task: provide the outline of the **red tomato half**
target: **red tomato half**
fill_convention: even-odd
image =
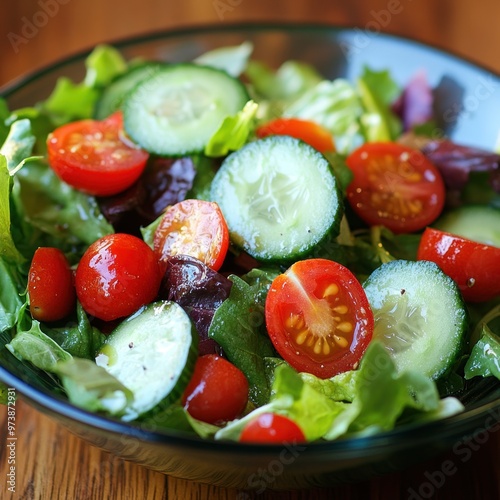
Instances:
[[[182,254],[197,258],[213,270],[218,270],[224,261],[229,245],[229,231],[225,220],[217,203],[194,199],[187,199],[169,207],[163,216],[155,232],[154,241],[154,249],[159,259],[165,261],[169,257]]]
[[[480,302],[489,300],[500,295],[500,248],[477,242],[432,228],[426,228],[421,239],[417,255],[417,259],[431,261],[436,263],[444,273],[451,277],[457,284],[465,300],[471,302]]]
[[[71,313],[76,303],[76,297],[74,285],[73,274],[68,261],[62,251],[56,248],[48,247],[40,247],[35,252],[30,267],[28,279],[28,294],[30,302],[30,311],[33,318],[37,320],[49,322],[61,320]]]
[[[306,441],[303,431],[297,424],[288,418],[279,414],[265,413],[260,415],[246,425],[241,434],[239,440],[240,442],[263,443],[297,443]]]
[[[256,131],[257,137],[262,138],[272,135],[286,135],[294,137],[305,142],[322,153],[330,152],[335,150],[334,142],[331,134],[327,129],[312,121],[295,118],[278,118],[259,126]]]
[[[369,225],[383,225],[395,233],[408,233],[420,230],[435,220],[441,213],[445,200],[445,187],[441,175],[437,169],[421,152],[399,144],[388,142],[384,143],[367,143],[350,154],[347,159],[347,164],[355,176],[347,189],[347,197],[354,211]]]
[[[214,354],[207,354],[198,358],[193,375],[182,397],[182,403],[187,412],[196,419],[209,423],[218,424],[233,420],[241,415],[245,408],[248,400],[249,386],[245,375],[235,366],[225,359]]]
[[[288,270],[273,281],[266,300],[265,309],[266,324],[269,335],[277,351],[292,367],[301,372],[307,372],[322,378],[328,378],[356,367],[372,337],[374,325],[374,318],[365,293],[361,285],[354,275],[345,267],[333,261],[322,259],[310,259],[296,262]]]
[[[49,135],[47,142],[49,164],[55,172],[63,181],[77,189],[96,196],[106,196],[116,194],[131,186],[142,174],[149,156],[146,152],[136,147],[130,142],[124,142],[123,122],[121,112],[117,112],[102,121],[85,120],[69,123],[58,128]]]
[[[143,240],[131,235],[118,233],[105,236],[92,244],[86,251],[79,262],[75,277],[76,290],[78,298],[86,312],[105,321],[111,321],[115,319],[130,315],[141,307],[153,301],[157,295],[161,280],[160,268],[156,256],[152,250]]]

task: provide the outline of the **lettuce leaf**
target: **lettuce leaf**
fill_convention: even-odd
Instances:
[[[94,88],[103,87],[107,85],[119,75],[127,71],[128,65],[119,51],[115,48],[109,45],[104,44],[96,46],[86,59],[85,64],[87,72],[85,76],[84,83],[87,87]]]
[[[234,151],[242,147],[246,142],[254,127],[254,120],[258,106],[254,101],[250,100],[246,104],[243,109],[235,115],[226,117],[223,121],[219,128],[209,140],[204,151],[205,155],[211,157],[225,156],[230,151]]]
[[[0,258],[0,332],[8,330],[15,326],[19,314],[24,303],[21,298],[21,294],[26,286],[25,280],[22,279],[17,266],[8,263],[2,258]]]
[[[234,77],[238,77],[245,71],[251,54],[253,50],[253,43],[246,41],[241,44],[236,46],[227,46],[218,48],[208,51],[194,59],[195,63],[212,67],[226,71],[230,75]]]
[[[481,336],[474,346],[465,366],[464,371],[466,379],[470,379],[476,376],[488,377],[493,376],[500,379],[500,338],[493,333],[488,326],[484,325]]]
[[[331,440],[346,435],[367,435],[392,429],[401,421],[408,423],[425,419],[441,418],[462,411],[463,407],[459,401],[453,398],[440,399],[435,383],[430,379],[416,372],[410,371],[398,374],[390,355],[380,342],[372,341],[364,355],[359,369],[339,375],[330,379],[320,379],[309,374],[298,374],[287,363],[276,364],[270,402],[254,410],[240,420],[232,422],[216,433],[215,438],[237,440],[246,424],[262,413],[272,412],[284,415],[296,422],[300,426],[308,440],[324,439]]]
[[[363,106],[355,87],[347,80],[339,78],[333,81],[322,81],[314,87],[306,91],[297,99],[285,108],[284,117],[295,117],[315,121],[331,132],[334,138],[337,151],[342,154],[346,154],[364,142],[363,131],[361,127],[360,120],[364,112]]]
[[[288,101],[294,99],[301,94],[317,85],[323,79],[319,73],[310,65],[297,61],[290,60],[285,62],[275,71],[259,61],[253,60],[249,62],[245,73],[255,91],[264,99],[279,101]]]
[[[57,363],[53,370],[60,378],[70,401],[77,406],[93,412],[100,411],[119,416],[123,414],[124,410],[133,401],[133,393],[103,368],[95,364],[95,362],[87,359],[71,358],[71,359]]]
[[[269,399],[270,392],[265,371],[264,358],[274,355],[274,350],[265,328],[264,309],[261,292],[262,282],[251,286],[237,276],[231,275],[229,278],[233,283],[229,297],[222,303],[216,311],[209,329],[208,336],[217,342],[223,349],[229,360],[243,372],[249,381],[250,391],[250,398],[257,406],[266,403]]]
[[[104,235],[114,233],[113,228],[107,221],[102,214],[95,198],[74,189],[60,180],[49,166],[42,162],[33,162],[25,165],[16,175],[20,188],[15,193],[16,204],[23,213],[24,218],[32,225],[31,229],[35,228],[49,236],[53,246],[76,250],[74,247],[89,245]]]
[[[32,320],[31,327],[27,330],[22,330],[18,331],[12,340],[5,347],[19,359],[28,361],[38,368],[49,372],[54,373],[58,362],[72,359],[71,355],[63,349],[53,340],[41,330],[41,326],[40,322],[36,320]]]

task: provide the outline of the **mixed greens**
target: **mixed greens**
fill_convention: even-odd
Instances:
[[[366,225],[348,206],[344,196],[354,176],[346,158],[365,143],[412,141],[440,171],[448,192],[445,210],[477,202],[477,191],[482,193],[481,204],[498,209],[498,180],[500,159],[497,154],[425,136],[438,128],[432,112],[432,91],[420,73],[402,89],[387,71],[364,70],[355,83],[344,79],[326,80],[310,65],[291,60],[274,70],[251,58],[251,43],[236,47],[226,47],[206,53],[193,63],[171,65],[150,61],[125,61],[113,47],[99,46],[87,57],[85,80],[77,83],[61,77],[49,98],[28,108],[9,110],[5,101],[0,101],[0,335],[3,345],[22,363],[29,363],[55,377],[55,390],[80,407],[150,428],[174,429],[216,439],[238,440],[244,427],[260,414],[274,413],[286,416],[300,426],[307,440],[329,439],[387,431],[399,425],[446,417],[464,410],[458,398],[467,378],[500,376],[500,304],[498,296],[479,303],[464,301],[458,287],[436,266],[416,262],[422,232],[396,232],[380,225]],[[83,308],[79,300],[70,318],[48,323],[33,318],[26,289],[31,260],[38,246],[61,248],[74,269],[89,246],[106,235],[125,231],[137,235],[154,248],[155,233],[166,208],[187,199],[217,201],[229,222],[232,245],[221,272],[205,267],[196,259],[181,255],[171,257],[159,291],[162,302],[145,306],[112,329]],[[372,308],[382,317],[396,318],[402,307],[421,309],[431,303],[447,317],[436,323],[422,312],[421,332],[390,335],[392,324],[380,322],[360,361],[327,378],[296,369],[280,355],[266,325],[266,303],[271,285],[295,262],[304,258],[332,260],[348,268],[364,287]],[[104,197],[84,193],[61,180],[47,162],[47,136],[60,126],[77,120],[106,117],[122,109],[126,134],[151,153],[147,168],[129,190]],[[217,351],[243,372],[248,382],[248,402],[241,418],[215,425],[192,417],[182,403],[181,394],[191,376],[197,355]],[[160,119],[144,110],[156,89],[171,77],[193,79],[201,76],[220,92],[214,99],[229,105],[219,113],[215,130],[204,122],[203,134],[188,127],[198,119],[195,108],[190,123],[168,123],[159,135],[153,128]],[[310,119],[329,132],[336,148],[321,154],[299,140],[255,137],[258,126],[279,118]],[[276,228],[253,229],[252,214],[270,209],[255,202],[248,214],[231,200],[245,197],[254,176],[286,194],[274,196],[285,236],[280,240]],[[167,374],[156,370],[159,397],[145,404],[142,385],[150,382],[135,374],[129,339],[135,336],[150,344],[140,360],[148,366],[177,365]],[[178,327],[183,344],[173,359],[162,357],[155,331],[167,342]],[[289,155],[301,160],[285,172],[274,158]],[[387,296],[385,280],[398,281],[398,296]],[[318,169],[318,179],[308,179],[301,169],[306,164]],[[313,197],[332,206],[331,212],[319,205],[307,211]],[[429,348],[435,349],[432,367],[423,366]],[[286,225],[293,205],[298,207],[290,230]],[[417,289],[418,304],[405,292]],[[113,372],[111,358],[123,355]],[[179,101],[150,105],[178,107]],[[321,221],[310,230],[308,218]],[[491,244],[499,246],[500,236],[493,235]],[[169,384],[161,384],[161,376],[169,377]]]

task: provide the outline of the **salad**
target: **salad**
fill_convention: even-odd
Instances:
[[[434,93],[421,72],[401,88],[387,72],[365,68],[354,83],[342,78],[327,80],[312,67],[299,61],[287,61],[275,70],[252,58],[252,44],[218,48],[184,63],[124,59],[114,47],[98,46],[86,59],[86,76],[82,83],[60,78],[49,98],[30,107],[12,110],[0,99],[0,332],[2,345],[21,362],[33,365],[55,381],[58,392],[79,407],[146,428],[179,430],[210,439],[249,442],[319,441],[374,433],[461,413],[460,391],[472,377],[500,377],[500,261],[499,154],[450,141],[433,112]],[[8,391],[0,383],[0,402]]]

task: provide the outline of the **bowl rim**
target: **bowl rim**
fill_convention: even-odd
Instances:
[[[0,365],[0,380],[9,388],[13,388],[31,405],[48,414],[60,415],[83,425],[104,431],[138,438],[150,443],[189,446],[198,449],[205,448],[212,453],[216,451],[220,453],[244,451],[250,454],[261,454],[264,450],[274,454],[281,444],[254,444],[206,439],[182,431],[165,429],[152,430],[86,410],[74,405],[60,395],[46,393],[32,386]],[[447,437],[456,440],[470,432],[474,425],[481,429],[487,429],[500,419],[500,398],[485,403],[472,405],[463,412],[440,419],[418,424],[402,425],[392,430],[364,436],[351,436],[334,440],[307,443],[307,447],[338,453],[366,451],[371,453],[390,444],[392,449],[397,442],[400,448],[408,449],[409,445],[418,446],[434,442],[436,434],[442,439]],[[363,29],[358,26],[326,23],[272,22],[249,21],[245,22],[211,23],[151,31],[100,42],[121,49],[140,43],[147,43],[162,39],[166,40],[184,36],[236,32],[241,30],[295,32],[304,31],[350,33]],[[69,64],[80,62],[96,47],[92,46],[75,52],[19,76],[0,87],[0,97],[7,99],[16,91],[40,78]],[[386,40],[401,41],[422,49],[434,51],[442,56],[455,59],[457,63],[466,64],[500,79],[500,72],[451,50],[445,49],[435,44],[425,43],[414,38],[381,30],[376,35]],[[494,418],[490,425],[485,423],[488,417]]]
[[[195,34],[222,32],[231,32],[237,30],[281,30],[292,31],[315,30],[340,32],[369,31],[357,25],[314,22],[303,23],[297,22],[257,21],[243,21],[245,22],[204,23],[180,26],[176,28],[151,30],[129,36],[116,37],[101,41],[94,45],[85,47],[18,76],[0,86],[0,97],[7,99],[10,95],[21,87],[28,84],[34,80],[43,76],[68,64],[79,61],[89,55],[96,46],[102,44],[111,45],[119,49],[138,43],[146,43],[160,39],[173,38]],[[469,56],[462,55],[457,51],[443,47],[436,43],[428,43],[403,34],[381,30],[373,36],[381,36],[386,39],[400,40],[425,49],[430,49],[444,56],[451,57],[462,63],[466,63],[500,78],[500,69],[497,70]]]

